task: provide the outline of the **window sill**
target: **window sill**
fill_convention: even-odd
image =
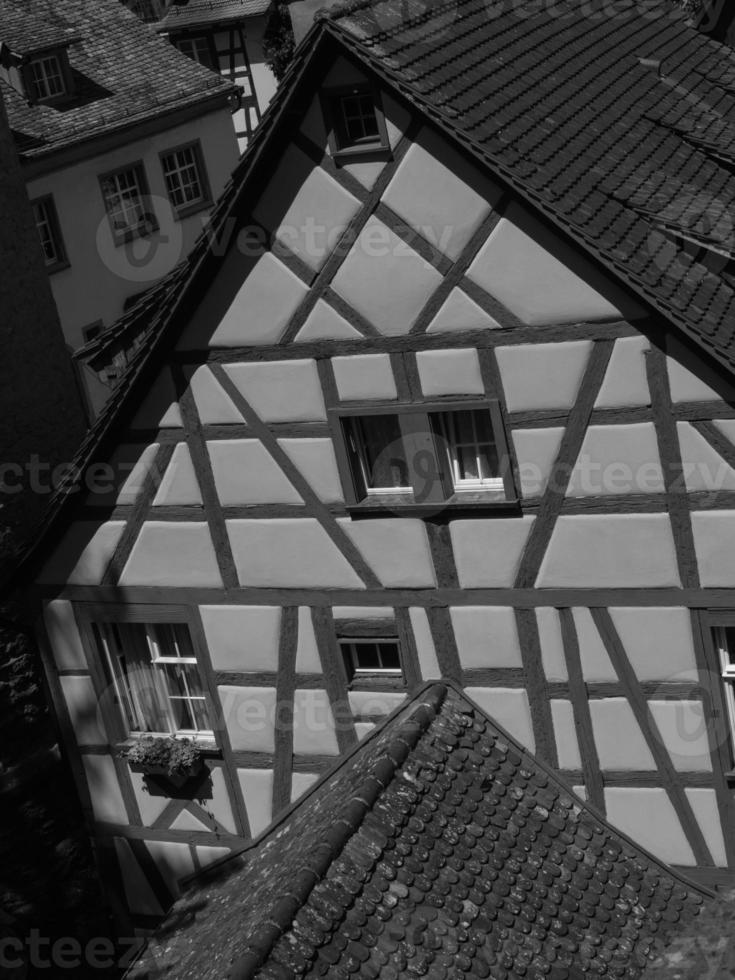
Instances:
[[[723,774],[726,782],[728,786],[735,786],[735,770],[732,770]]]
[[[356,162],[388,162],[392,157],[392,151],[390,146],[382,143],[358,145],[341,149],[335,149],[332,153],[332,158],[337,166]]]
[[[425,503],[417,503],[414,499],[399,495],[393,496],[389,495],[372,497],[355,504],[347,505],[349,515],[356,518],[394,514],[433,517],[445,511],[455,514],[469,512],[479,515],[483,513],[491,514],[519,510],[519,500],[515,498],[508,499],[504,494],[463,491],[452,495],[444,501]]]
[[[67,260],[63,260],[49,265],[45,265],[45,269],[48,275],[52,275],[58,272],[62,271],[71,267],[71,263]]]
[[[113,228],[111,231],[114,247],[121,247],[137,239],[143,239],[148,238],[155,234],[159,231],[159,226],[156,222],[155,226],[141,230],[133,230],[125,232],[116,232]]]
[[[210,209],[212,205],[211,199],[207,199],[176,209],[172,203],[173,211],[175,221],[181,221],[201,212]]]
[[[360,692],[392,692],[407,693],[406,679],[402,676],[392,676],[377,674],[362,674],[358,677],[353,678],[348,684],[348,690]]]

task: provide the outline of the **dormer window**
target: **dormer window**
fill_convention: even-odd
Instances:
[[[36,57],[29,61],[27,67],[27,74],[30,97],[35,101],[40,102],[56,99],[67,94],[66,82],[60,56],[53,54],[47,54],[42,56]]]
[[[370,86],[353,86],[344,89],[327,91],[323,99],[324,112],[329,132],[330,151],[336,160],[358,156],[386,155],[390,150],[385,122],[377,92]]]

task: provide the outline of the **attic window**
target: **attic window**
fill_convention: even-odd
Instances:
[[[209,36],[202,35],[200,36],[188,36],[177,39],[174,43],[180,52],[195,61],[212,70],[217,70],[216,63],[216,59],[214,55],[211,41]]]
[[[390,150],[384,118],[377,93],[369,86],[353,86],[345,89],[328,91],[323,100],[324,113],[329,133],[330,150],[334,159],[379,153],[384,154]]]
[[[344,662],[349,684],[362,679],[377,678],[403,680],[403,672],[399,643],[396,637],[355,637],[339,639],[339,644]]]
[[[30,97],[37,102],[41,102],[54,100],[67,94],[67,85],[60,55],[46,54],[30,60],[27,65],[27,78]]]

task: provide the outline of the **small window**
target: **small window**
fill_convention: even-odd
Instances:
[[[48,196],[32,202],[34,217],[40,240],[46,268],[50,271],[67,265],[57,214],[52,197]]]
[[[102,320],[98,320],[82,328],[81,332],[84,340],[85,344],[90,342],[98,336],[99,336],[104,328],[104,323]]]
[[[46,55],[32,59],[27,66],[27,75],[30,97],[35,101],[44,101],[56,99],[66,94],[66,86],[64,74],[60,59],[57,55]]]
[[[186,56],[212,70],[216,70],[215,62],[211,43],[207,36],[180,37],[175,43],[179,51]]]
[[[384,117],[379,102],[377,92],[370,87],[360,86],[325,93],[323,101],[324,111],[330,135],[330,149],[334,157],[389,151],[389,145]]]
[[[733,743],[735,749],[735,626],[717,626],[714,630],[715,643],[720,657],[721,674],[724,684],[724,691]]]
[[[204,169],[200,149],[196,143],[167,152],[161,156],[162,166],[169,200],[178,214],[188,213],[207,205],[210,199],[208,189],[204,175]]]
[[[339,643],[349,682],[367,677],[401,678],[403,673],[398,640],[394,638],[367,638],[340,639]]]
[[[404,493],[412,493],[410,477],[398,416],[393,414],[378,414],[367,416],[355,416],[345,420],[348,444],[354,474],[363,494],[368,495]]]
[[[212,737],[213,733],[206,698],[188,628],[185,623],[135,623],[107,622],[93,624],[93,634],[115,689],[116,698],[122,712],[128,734],[169,734]]]
[[[430,416],[433,429],[443,444],[454,489],[458,491],[469,490],[503,490],[503,481],[500,471],[500,463],[489,411],[467,410],[461,411],[435,413]]]
[[[157,223],[151,209],[145,175],[141,164],[136,164],[103,176],[100,180],[106,210],[114,237],[119,242],[126,241],[132,238],[149,234],[157,228]]]

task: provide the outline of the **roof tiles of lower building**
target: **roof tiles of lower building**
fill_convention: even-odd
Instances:
[[[637,847],[578,799],[556,775],[528,753],[449,681],[426,686],[272,825],[255,845],[194,879],[128,976],[188,980],[294,980],[298,978],[488,978],[522,977],[558,980],[586,975],[637,978],[655,952],[697,915],[704,898],[697,888]]]
[[[165,15],[156,25],[156,29],[171,32],[197,26],[211,25],[265,15],[272,5],[272,0],[188,0],[188,2],[170,4]]]

